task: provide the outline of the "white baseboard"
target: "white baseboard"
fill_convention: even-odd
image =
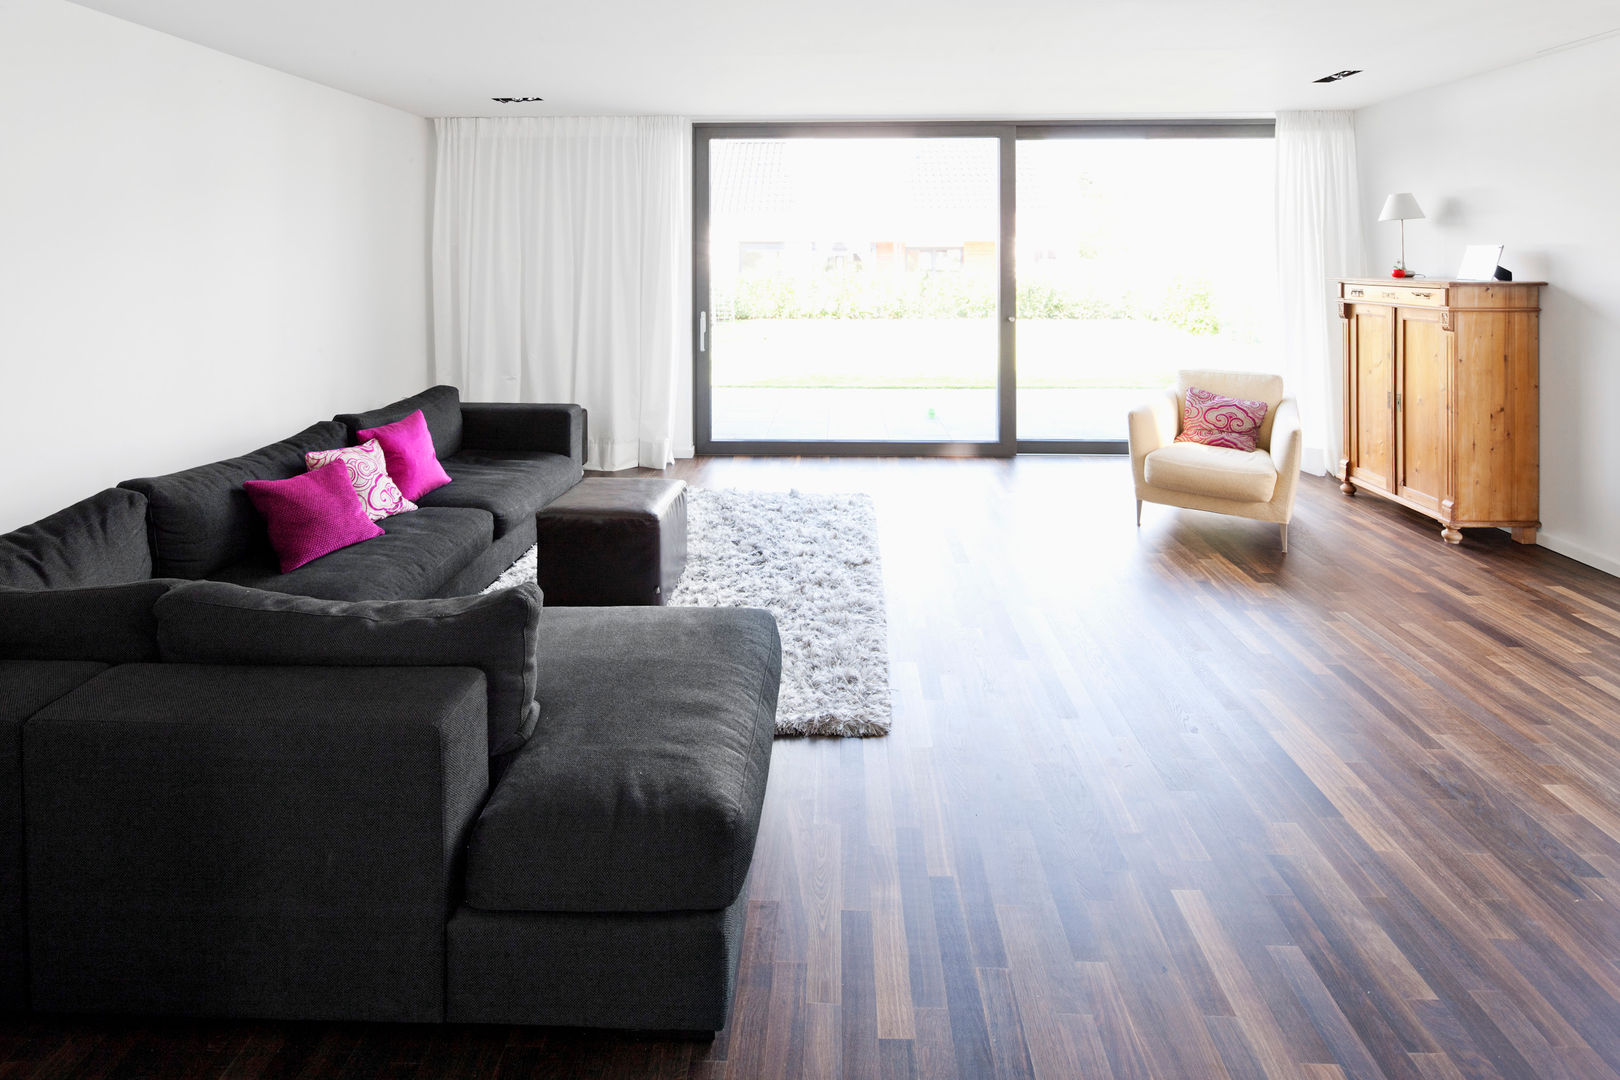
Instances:
[[[1538,544],[1558,553],[1611,575],[1620,576],[1620,560],[1593,552],[1545,531],[1540,531],[1537,538]]]

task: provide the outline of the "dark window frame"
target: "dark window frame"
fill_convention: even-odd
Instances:
[[[693,418],[695,451],[698,455],[953,457],[1010,457],[1017,453],[1118,454],[1127,452],[1125,440],[1021,440],[1016,438],[1016,286],[1013,239],[1016,205],[1016,145],[1021,139],[1088,138],[1274,138],[1275,122],[1269,119],[1188,119],[1180,120],[1101,120],[1035,123],[934,121],[922,122],[734,122],[693,124],[692,290]],[[713,440],[708,341],[710,301],[707,234],[709,223],[709,144],[716,139],[818,138],[889,138],[970,137],[999,139],[999,168],[997,438],[987,442],[832,440]]]

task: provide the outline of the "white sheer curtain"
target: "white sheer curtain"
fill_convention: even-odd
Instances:
[[[662,467],[673,462],[677,372],[690,362],[690,121],[672,117],[439,119],[433,242],[435,366],[438,379],[458,386],[468,400],[577,402],[589,409],[588,467],[611,470],[641,466]]]
[[[1335,278],[1362,275],[1364,266],[1353,112],[1346,111],[1278,112],[1276,120],[1276,236],[1281,307],[1281,369],[1289,392],[1298,398],[1305,446],[1303,469],[1318,475],[1337,467],[1343,443],[1343,392]]]

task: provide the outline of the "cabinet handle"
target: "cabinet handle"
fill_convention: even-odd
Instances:
[[[1403,407],[1403,397],[1401,393],[1395,393],[1395,406],[1397,410],[1401,410]]]
[[[1411,295],[1422,298],[1430,298],[1433,294],[1427,291],[1421,292],[1414,291]]]
[[[1352,289],[1348,291],[1348,295],[1360,297],[1364,295],[1364,290],[1357,288],[1359,289]]]

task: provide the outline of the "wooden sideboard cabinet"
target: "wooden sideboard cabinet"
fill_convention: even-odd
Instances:
[[[1539,432],[1538,347],[1540,282],[1490,282],[1417,279],[1341,279],[1339,293],[1345,396],[1345,445],[1339,473],[1345,494],[1368,491],[1439,520],[1445,542],[1460,544],[1464,527],[1509,527],[1516,542],[1534,543],[1539,523]]]

